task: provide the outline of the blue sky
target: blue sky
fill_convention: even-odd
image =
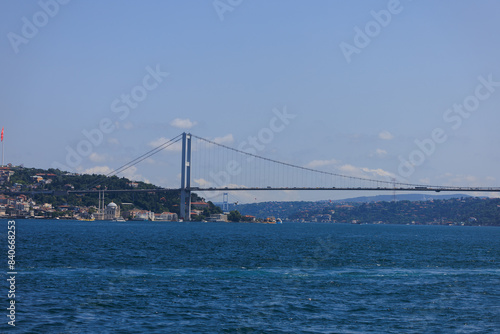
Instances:
[[[60,166],[79,172],[107,172],[144,153],[162,140],[186,131],[236,147],[269,126],[276,109],[296,116],[258,153],[277,160],[343,174],[439,185],[500,186],[500,131],[500,84],[499,3],[495,1],[286,1],[230,0],[188,2],[184,1],[9,1],[0,3],[0,51],[2,58],[0,65],[0,126],[5,127],[5,162],[45,168]],[[128,170],[122,175],[164,186],[178,187],[179,160],[177,152],[164,152]],[[241,201],[277,199],[333,199],[361,193],[289,193],[235,194]],[[75,150],[95,128],[104,133],[78,161],[67,160],[68,148]],[[139,100],[128,105],[121,98],[133,93]],[[411,169],[405,168],[403,161],[414,161]],[[468,109],[454,109],[465,104]]]

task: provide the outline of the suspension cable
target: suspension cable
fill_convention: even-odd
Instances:
[[[336,173],[323,171],[315,169],[302,166],[295,165],[288,163],[260,156],[231,147],[222,144],[191,134],[193,138],[194,137],[198,139],[206,142],[210,144],[225,148],[239,153],[266,161],[279,164],[293,168],[299,169],[303,170],[327,175],[340,177],[353,180],[367,181],[374,182],[378,182],[386,184],[404,186],[424,186],[438,188],[443,186],[435,186],[405,183],[398,182],[396,183],[388,181],[382,181],[374,179],[365,178],[345,175],[340,174]]]
[[[182,134],[181,134],[157,146],[151,150],[121,166],[104,175],[106,177],[112,176],[122,172],[132,167],[146,159],[156,154],[174,144],[178,142],[182,139]],[[97,181],[88,186],[89,189],[96,185],[100,181]]]

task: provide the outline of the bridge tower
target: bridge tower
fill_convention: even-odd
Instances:
[[[191,188],[190,184],[191,178],[191,134],[183,133],[182,136],[182,151],[181,174],[181,181],[180,218],[186,221],[190,221],[191,207]]]
[[[226,192],[224,193],[223,194],[223,202],[222,207],[223,213],[227,213],[229,212],[229,208],[228,193]]]

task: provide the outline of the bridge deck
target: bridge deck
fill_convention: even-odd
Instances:
[[[341,187],[269,187],[261,188],[257,187],[241,188],[230,187],[216,188],[208,188],[192,187],[186,190],[189,191],[200,192],[210,192],[219,191],[223,192],[232,191],[310,191],[399,191],[446,192],[500,192],[500,188],[496,187],[398,187],[394,188],[372,187],[359,187],[355,188]],[[34,191],[12,192],[3,192],[1,193],[16,194],[48,194],[56,196],[65,196],[71,194],[89,194],[103,192],[113,193],[128,192],[148,192],[150,193],[172,191],[180,191],[180,188],[155,188],[153,189],[119,189],[97,190],[80,190],[58,191]]]

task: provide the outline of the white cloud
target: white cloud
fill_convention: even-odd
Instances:
[[[129,121],[122,124],[122,125],[125,130],[129,130],[133,128],[134,127],[132,122]]]
[[[306,164],[305,167],[310,168],[316,168],[330,165],[334,165],[338,163],[338,161],[334,159],[330,159],[332,160],[314,160]]]
[[[375,152],[375,155],[379,157],[385,157],[388,153],[387,151],[379,148],[377,148]]]
[[[350,173],[359,172],[360,170],[359,168],[349,164],[345,164],[347,165],[340,166],[339,169],[342,172],[346,173]]]
[[[141,181],[149,183],[151,182],[148,179],[137,173],[137,167],[133,166],[117,174],[120,177],[124,177],[131,180],[137,181]],[[79,173],[86,174],[97,174],[106,175],[112,172],[114,169],[108,166],[96,166],[83,170],[79,170]]]
[[[213,139],[214,142],[220,144],[230,144],[234,142],[234,139],[232,134],[228,134],[228,135],[221,137],[217,137]]]
[[[185,119],[177,118],[173,120],[170,123],[171,126],[181,129],[189,129],[196,125],[197,123],[190,120],[191,119]]]
[[[348,164],[347,164],[340,167],[339,168],[340,171],[347,176],[360,177],[358,178],[376,179],[382,181],[388,181],[387,178],[396,178],[396,175],[392,173],[379,168],[377,169],[372,169],[364,167],[358,167]]]
[[[151,182],[146,178],[140,174],[137,173],[138,170],[137,167],[133,166],[120,173],[117,175],[122,176],[131,180],[137,181],[141,181],[149,183]]]
[[[101,155],[97,153],[94,152],[90,154],[89,159],[90,161],[98,163],[98,162],[102,162],[106,161],[107,157],[106,155]]]
[[[362,171],[366,173],[370,176],[379,176],[387,178],[395,178],[395,175],[392,173],[379,168],[377,169],[361,168]]]
[[[153,147],[157,147],[171,140],[164,137],[160,137],[160,138],[154,140],[148,143],[149,146]]]
[[[198,179],[193,179],[193,182],[197,184],[198,186],[203,188],[210,187],[212,183],[211,182],[206,180],[202,178]]]
[[[313,168],[331,165],[337,165],[336,168],[339,174],[349,176],[361,178],[372,179],[383,181],[388,181],[388,179],[397,177],[392,173],[385,170],[379,168],[375,169],[371,169],[366,167],[360,167],[349,164],[338,166],[339,161],[332,159],[330,160],[316,160],[312,161],[306,165],[306,167]]]
[[[375,151],[370,153],[369,156],[370,157],[384,158],[385,157],[389,154],[388,153],[387,151],[383,149],[377,148]]]
[[[384,131],[380,132],[378,136],[380,139],[387,140],[391,140],[395,137],[388,131]]]
[[[182,145],[181,141],[179,141],[175,143],[168,146],[163,149],[164,151],[177,152],[181,152],[182,150]],[[171,140],[164,137],[160,137],[160,138],[154,140],[147,144],[150,146],[155,148],[166,143]]]
[[[83,174],[100,174],[104,175],[108,174],[113,170],[108,166],[94,166],[96,167],[89,168],[79,172]]]
[[[118,139],[116,138],[115,138],[111,137],[113,138],[108,138],[107,140],[108,144],[117,145],[121,144],[120,143]]]
[[[206,138],[212,142],[223,145],[229,145],[233,143],[234,142],[234,138],[232,134],[227,134],[227,135],[220,137],[210,138]],[[208,142],[203,141],[192,149],[196,149],[197,146],[200,149],[211,149],[215,147],[215,144],[213,144]]]

